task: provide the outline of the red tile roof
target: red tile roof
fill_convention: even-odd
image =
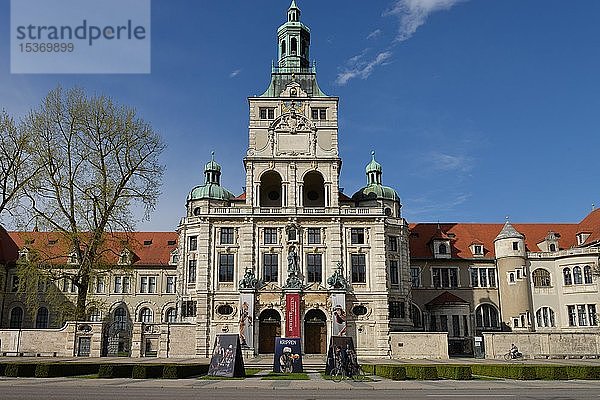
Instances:
[[[353,202],[353,200],[342,192],[339,192],[339,201],[346,202]]]
[[[122,251],[127,247],[133,254],[133,264],[141,266],[157,266],[168,265],[171,257],[171,252],[176,249],[178,236],[176,232],[135,232],[131,233],[117,232],[106,236],[104,247],[102,251],[105,262],[117,263]],[[66,263],[68,255],[71,251],[69,242],[57,232],[8,232],[8,237],[2,239],[2,246],[6,261],[16,261],[19,249],[27,247],[37,250],[54,263]]]
[[[246,192],[243,193],[236,197],[230,200],[235,201],[245,201],[246,199]]]

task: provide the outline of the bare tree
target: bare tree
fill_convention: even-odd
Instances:
[[[11,213],[18,204],[20,199],[23,195],[23,190],[25,186],[33,177],[38,169],[30,162],[31,157],[29,151],[31,140],[29,133],[20,126],[16,125],[13,119],[4,111],[0,111],[0,216],[6,212]]]
[[[141,205],[146,219],[154,209],[159,195],[164,168],[158,160],[165,147],[159,134],[147,123],[138,117],[133,109],[117,105],[109,98],[102,96],[88,97],[82,89],[76,88],[65,90],[59,87],[47,95],[39,108],[31,112],[23,126],[32,136],[32,163],[40,169],[38,176],[27,184],[26,191],[34,214],[44,227],[61,235],[70,247],[71,262],[61,270],[54,268],[55,262],[38,257],[36,263],[29,263],[29,269],[20,268],[20,274],[31,277],[31,268],[35,268],[49,280],[69,279],[77,288],[77,299],[72,317],[84,321],[88,302],[88,291],[94,275],[100,269],[107,270],[106,252],[120,252],[109,238],[111,232],[131,232],[135,225],[134,206]]]

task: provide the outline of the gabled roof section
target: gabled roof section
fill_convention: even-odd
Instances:
[[[446,291],[441,294],[433,299],[425,305],[428,307],[435,306],[439,306],[453,304],[470,304],[467,301],[447,291]]]

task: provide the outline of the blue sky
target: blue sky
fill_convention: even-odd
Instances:
[[[383,183],[395,188],[402,199],[404,216],[411,222],[502,222],[507,215],[515,222],[573,222],[584,218],[594,202],[600,206],[598,153],[600,146],[600,1],[592,0],[384,0],[378,1],[298,0],[303,22],[312,29],[311,57],[317,60],[319,84],[327,94],[340,96],[340,151],[343,162],[341,183],[349,196],[365,183],[364,169],[373,148],[384,168]],[[0,107],[19,118],[56,85],[84,87],[89,93],[102,93],[133,107],[163,135],[168,147],[162,158],[167,168],[160,203],[150,222],[139,223],[139,230],[174,230],[185,211],[185,199],[190,189],[203,182],[203,166],[213,149],[223,168],[222,183],[237,195],[244,184],[243,158],[247,146],[248,120],[247,97],[263,93],[268,84],[271,60],[276,57],[276,28],[284,22],[289,0],[217,1],[152,0],[152,73],[148,75],[11,75],[9,71],[9,0],[0,0]]]

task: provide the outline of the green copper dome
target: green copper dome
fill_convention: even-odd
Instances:
[[[221,166],[214,160],[214,151],[211,154],[211,161],[205,164],[204,172],[205,176],[205,184],[198,186],[193,189],[188,197],[188,201],[193,200],[205,199],[228,200],[236,196],[227,190],[220,185]]]
[[[219,185],[214,183],[208,183],[203,185],[195,187],[191,192],[187,200],[211,199],[222,200],[228,200],[235,197],[231,192]]]
[[[375,152],[373,151],[371,152],[372,158],[371,162],[367,165],[365,169],[367,174],[371,172],[382,172],[382,166],[375,159]]]
[[[382,185],[382,166],[375,159],[375,152],[371,152],[372,159],[366,167],[365,170],[367,177],[367,185],[355,193],[351,198],[355,201],[378,200],[378,199],[395,201],[399,202],[400,200],[395,190],[389,187]]]

